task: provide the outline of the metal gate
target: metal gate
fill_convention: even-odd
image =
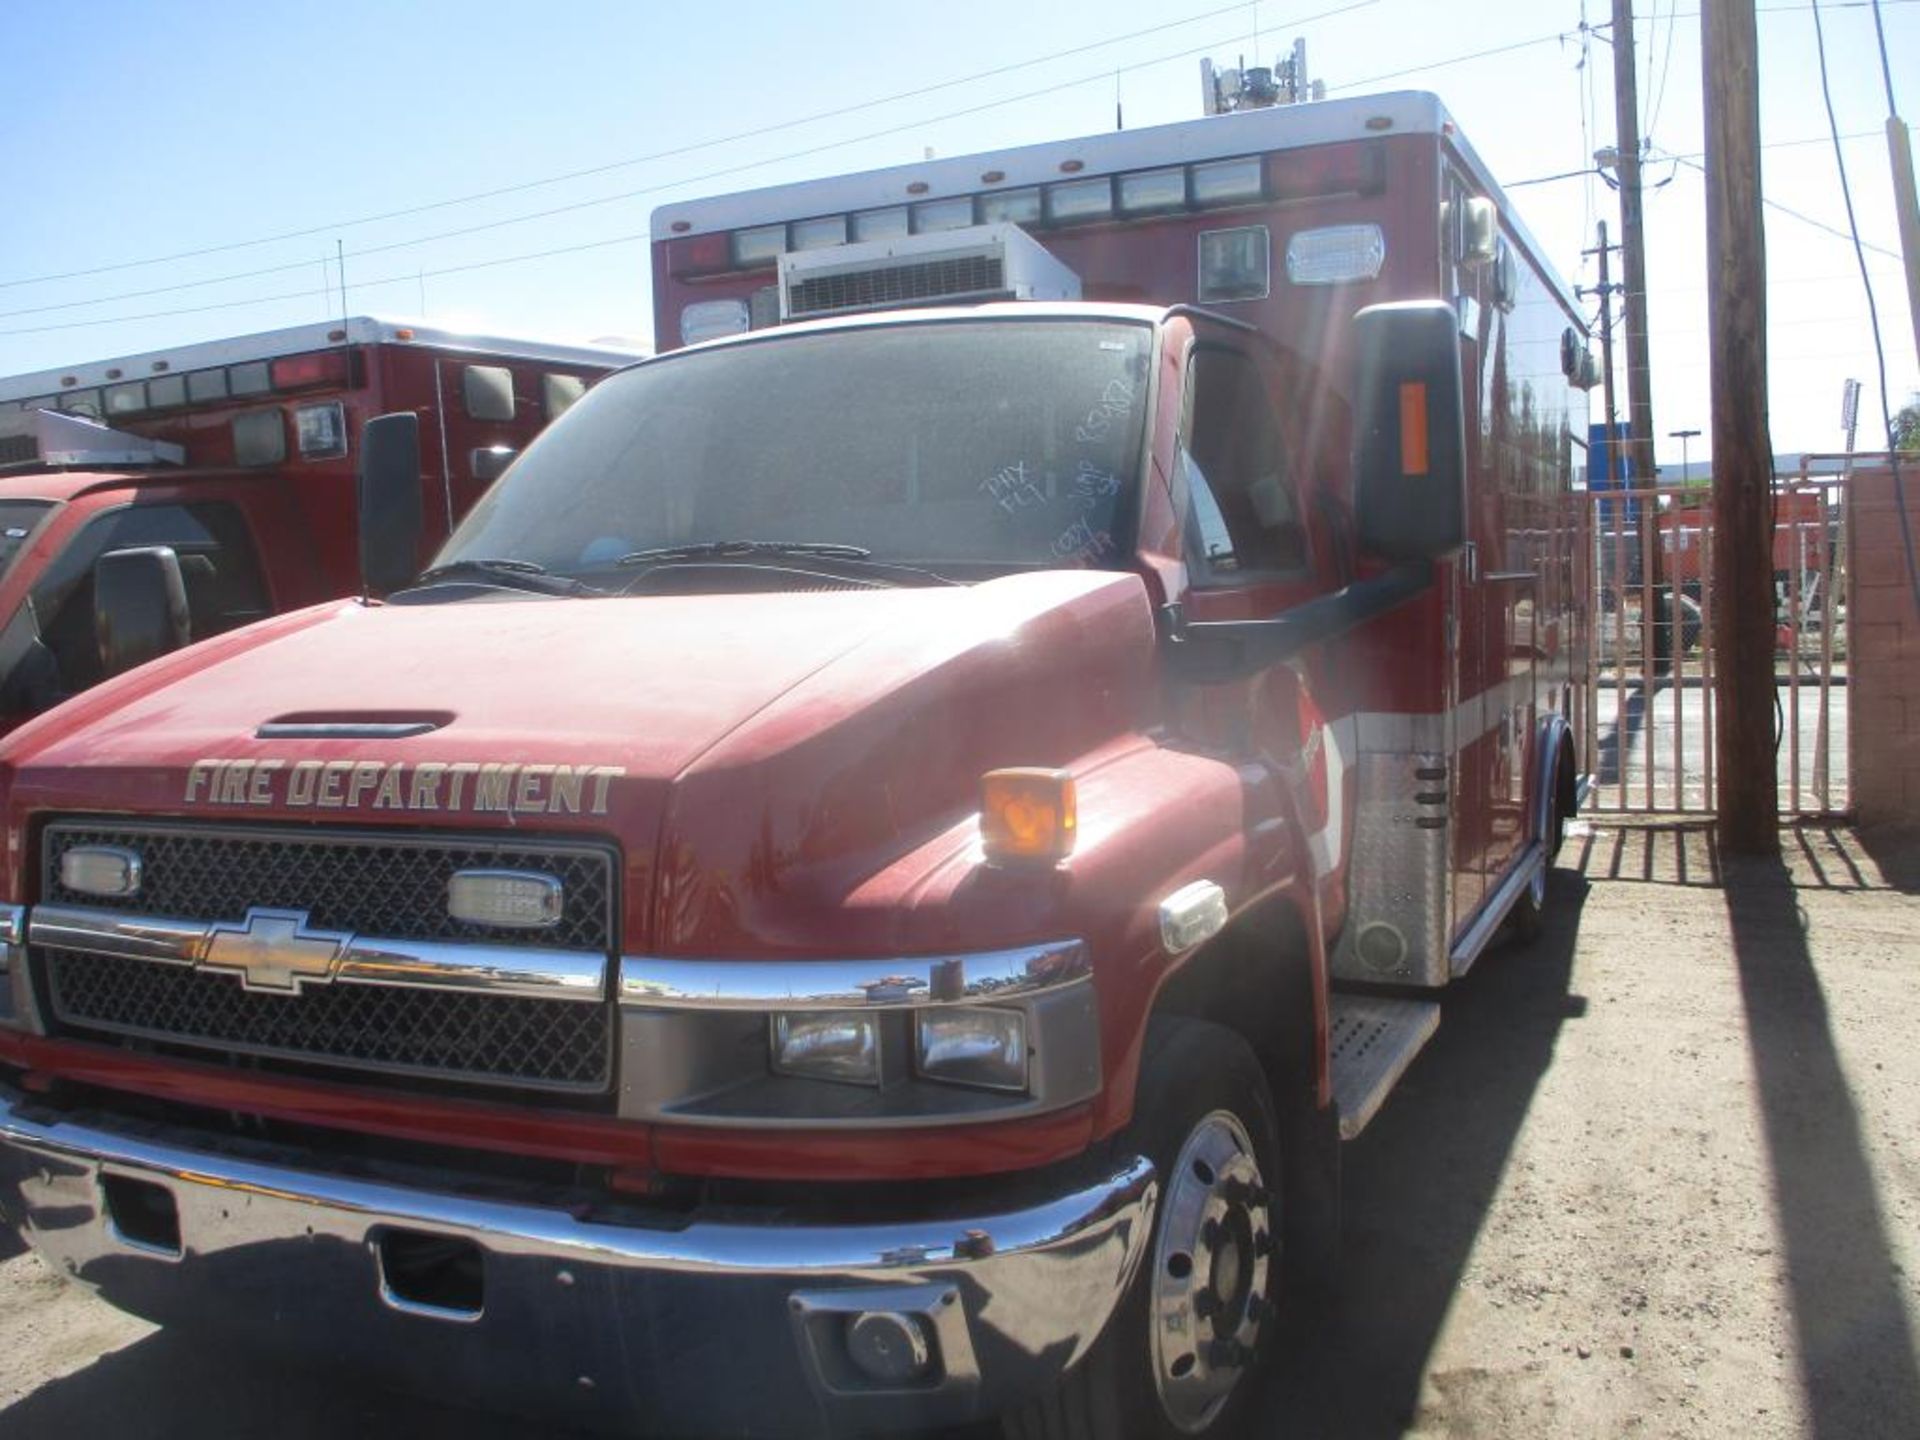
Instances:
[[[1715,791],[1713,591],[1714,510],[1707,487],[1659,486],[1588,491],[1592,525],[1592,630],[1584,732],[1587,770],[1595,785],[1586,809],[1599,813],[1712,813]],[[1850,803],[1847,745],[1846,474],[1813,474],[1811,466],[1847,456],[1805,456],[1800,474],[1774,480],[1775,751],[1781,813],[1789,817],[1845,811]]]

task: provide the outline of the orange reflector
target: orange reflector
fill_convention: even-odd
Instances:
[[[985,853],[990,860],[1042,860],[1050,862],[1066,858],[1072,851],[1077,824],[1075,784],[1068,771],[1039,768],[1008,768],[989,772],[982,777],[980,825]]]
[[[1422,382],[1405,382],[1399,386],[1401,467],[1403,475],[1423,475],[1428,473],[1427,387]]]

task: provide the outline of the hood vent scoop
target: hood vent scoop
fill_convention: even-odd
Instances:
[[[255,730],[255,738],[263,740],[312,740],[325,739],[388,740],[408,738],[437,731],[455,718],[449,712],[407,714],[373,713],[355,715],[315,713],[289,714],[263,723]]]

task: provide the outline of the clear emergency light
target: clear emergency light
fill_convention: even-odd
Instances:
[[[1330,285],[1377,278],[1384,264],[1387,248],[1382,228],[1376,224],[1347,224],[1300,231],[1289,237],[1285,259],[1288,280],[1301,285]]]
[[[100,468],[184,463],[184,449],[179,445],[122,432],[78,414],[38,409],[0,414],[0,465],[35,464],[51,467]]]

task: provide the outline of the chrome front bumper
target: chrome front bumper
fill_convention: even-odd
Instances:
[[[630,1433],[800,1435],[963,1423],[1012,1405],[1084,1355],[1113,1313],[1145,1250],[1156,1196],[1154,1169],[1144,1158],[1083,1176],[1022,1207],[975,1215],[834,1225],[782,1223],[771,1217],[597,1219],[591,1212],[488,1199],[227,1154],[201,1136],[53,1111],[0,1084],[0,1211],[46,1259],[117,1306],[162,1323],[204,1326],[416,1392]],[[909,1316],[929,1339],[930,1371],[890,1387],[866,1379],[844,1349],[851,1317],[867,1311]],[[478,1288],[450,1303],[412,1293],[389,1272],[395,1255],[436,1252],[443,1243],[477,1263]]]

